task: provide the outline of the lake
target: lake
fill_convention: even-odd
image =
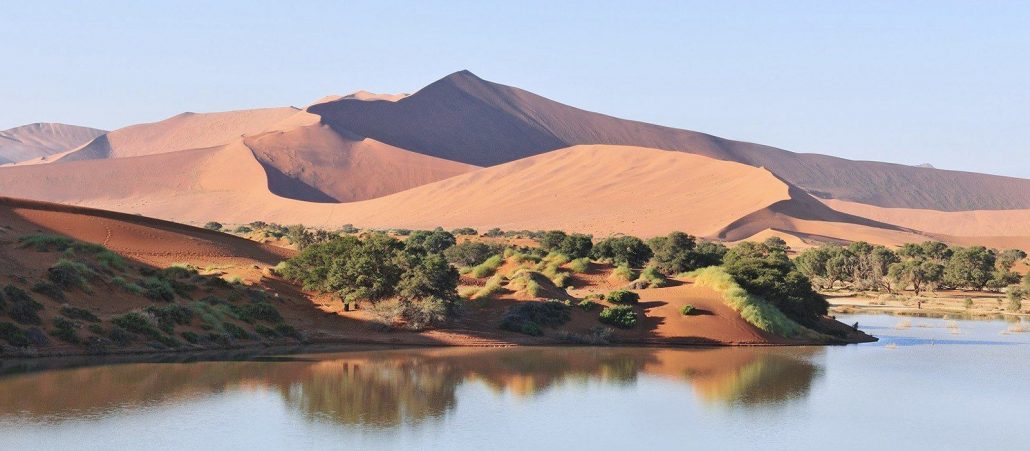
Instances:
[[[876,343],[831,347],[664,349],[656,348],[509,348],[355,349],[319,354],[270,355],[236,354],[182,361],[185,357],[153,357],[151,362],[86,364],[86,359],[0,361],[0,450],[144,449],[604,449],[901,449],[1029,449],[1030,333],[1024,332],[1027,322],[928,319],[875,315],[840,315],[842,322],[855,323],[882,340]]]

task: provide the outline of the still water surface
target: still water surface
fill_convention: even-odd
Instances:
[[[0,361],[0,450],[126,449],[574,449],[829,449],[1030,449],[1030,334],[1013,322],[922,319],[861,315],[843,317],[882,339],[878,343],[837,347],[678,349],[637,348],[558,348],[358,350],[334,353],[280,356],[243,356],[191,362],[112,363],[77,367],[72,362]]]

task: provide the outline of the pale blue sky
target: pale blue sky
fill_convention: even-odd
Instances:
[[[107,128],[158,120],[185,111],[213,111],[267,106],[302,105],[325,95],[364,89],[381,92],[411,92],[455,70],[468,69],[486,79],[517,86],[565,103],[598,112],[776,146],[790,150],[911,164],[929,162],[938,167],[1030,177],[1030,2],[929,1],[837,2],[823,0],[802,2],[561,2],[512,2],[506,7],[483,2],[265,2],[53,2],[35,1],[7,2],[0,10],[0,130],[29,122],[52,121]]]

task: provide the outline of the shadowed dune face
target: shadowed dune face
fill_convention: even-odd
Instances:
[[[473,166],[407,151],[370,139],[343,136],[325,125],[308,125],[285,131],[271,132],[243,139],[269,174],[269,191],[283,197],[314,202],[350,202],[376,198],[465,173],[477,169]]]
[[[80,146],[105,133],[105,131],[86,127],[55,123],[37,123],[0,131],[0,164],[15,163],[48,157]]]
[[[310,106],[309,110],[335,126],[409,150],[482,166],[494,165],[577,144],[604,144],[629,145],[687,152],[766,168],[788,182],[823,198],[833,198],[881,206],[930,209],[950,211],[982,209],[986,210],[1030,208],[1030,180],[873,162],[854,161],[814,154],[799,154],[761,145],[728,140],[700,133],[616,118],[571,107],[519,89],[485,81],[465,70],[448,76],[397,102],[366,102],[346,99]]]

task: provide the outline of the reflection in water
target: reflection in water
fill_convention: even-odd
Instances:
[[[811,358],[824,350],[817,348],[723,348],[701,349],[603,348],[525,348],[489,349],[444,348],[438,349],[376,350],[277,358],[181,363],[134,363],[47,370],[13,367],[0,368],[0,405],[0,419],[18,417],[39,422],[102,416],[157,405],[181,403],[232,390],[265,390],[277,392],[289,407],[310,420],[368,427],[387,428],[439,419],[458,406],[457,388],[464,383],[481,383],[498,392],[529,398],[562,385],[596,383],[616,387],[636,384],[638,377],[646,375],[688,383],[703,402],[733,406],[773,405],[805,396],[822,370]]]

